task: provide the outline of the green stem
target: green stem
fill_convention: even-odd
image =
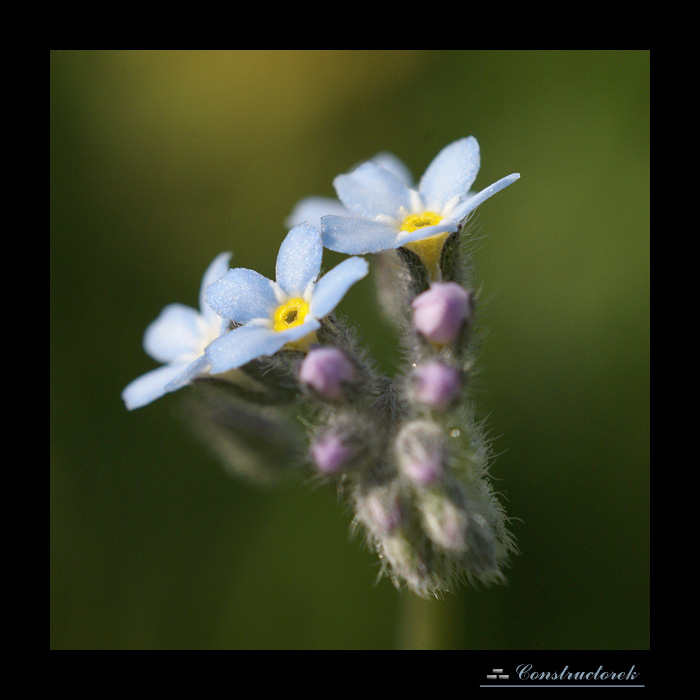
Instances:
[[[459,628],[462,617],[458,597],[450,596],[443,599],[423,599],[406,590],[401,596],[398,628],[397,633],[397,649],[402,650],[437,650],[458,649],[460,644],[459,635]]]

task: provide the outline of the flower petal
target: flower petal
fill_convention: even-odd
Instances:
[[[320,232],[306,221],[292,228],[285,238],[279,250],[276,265],[276,282],[289,297],[301,297],[309,283],[315,281],[321,268],[323,249]]]
[[[345,216],[351,215],[348,209],[337,199],[329,197],[311,196],[302,199],[298,202],[285,222],[289,229],[305,221],[320,230],[321,226],[321,217],[328,215]],[[413,181],[412,175],[404,163],[394,155],[388,152],[380,152],[370,161],[389,171],[408,187],[412,187]]]
[[[147,405],[170,391],[165,388],[167,384],[189,365],[189,362],[180,362],[163,366],[153,370],[139,377],[130,383],[122,392],[122,397],[128,410],[132,410]]]
[[[395,247],[403,246],[410,242],[413,242],[429,238],[436,235],[447,232],[454,232],[458,230],[458,224],[452,221],[446,221],[437,225],[419,228],[412,232],[400,232]]]
[[[466,217],[479,205],[492,196],[519,179],[520,173],[515,173],[501,179],[483,190],[475,194],[456,206],[449,218],[459,223],[463,222]]]
[[[208,373],[209,367],[209,362],[206,356],[202,355],[189,364],[184,366],[181,371],[166,384],[165,389],[167,392],[176,390],[188,383],[197,376]]]
[[[208,267],[203,277],[200,289],[199,301],[200,305],[200,311],[202,315],[208,323],[212,322],[217,316],[208,304],[206,300],[206,291],[207,287],[224,276],[228,271],[230,267],[230,260],[233,255],[229,252],[224,252],[217,256]]]
[[[320,328],[321,324],[319,320],[309,314],[302,325],[292,327],[286,330],[277,333],[278,336],[283,336],[285,344],[298,341],[314,332]]]
[[[321,216],[330,215],[350,216],[350,213],[342,203],[336,199],[328,197],[308,197],[299,201],[286,221],[288,228],[290,228],[305,221],[320,230],[321,226]]]
[[[353,284],[367,275],[369,270],[369,264],[363,258],[353,257],[345,260],[327,273],[317,282],[314,288],[309,313],[316,318],[323,318],[334,309]]]
[[[170,362],[184,355],[190,355],[198,351],[205,325],[199,313],[193,308],[180,304],[170,304],[164,308],[158,318],[149,325],[145,331],[143,343],[147,353],[156,360],[162,363]]]
[[[407,187],[411,188],[413,185],[413,178],[411,173],[405,164],[397,157],[391,153],[387,152],[381,152],[371,159],[372,162],[391,172]]]
[[[353,255],[375,253],[394,248],[397,240],[398,230],[382,222],[365,219],[333,216],[324,216],[322,220],[322,238],[324,246],[333,251]]]
[[[258,325],[241,326],[220,337],[212,342],[206,349],[206,356],[211,364],[211,373],[216,374],[240,367],[259,357],[272,355],[282,348],[285,344],[298,340],[318,329],[321,324],[311,317],[308,322],[281,332],[277,332],[266,326]]]
[[[427,210],[441,212],[446,203],[454,197],[464,197],[476,178],[480,165],[480,156],[478,143],[474,137],[469,137],[457,141],[443,148],[431,163],[420,180],[419,191],[424,202]]]
[[[285,341],[278,338],[279,334],[270,328],[265,326],[252,325],[235,328],[228,333],[213,341],[207,348],[205,352],[207,358],[211,364],[211,373],[216,374],[240,367],[252,360],[262,355],[273,354],[283,346]]]
[[[244,268],[237,268],[229,271],[226,275],[209,286],[206,291],[206,300],[210,307],[220,316],[241,324],[246,323],[256,318],[269,318],[277,304],[277,300],[272,283],[269,279],[254,271]]]
[[[338,176],[334,179],[333,183],[340,200],[352,213],[358,216],[369,218],[381,215],[386,215],[396,218],[403,218],[402,211],[410,211],[411,201],[410,190],[395,174],[383,167],[372,162],[365,162],[349,173]]]

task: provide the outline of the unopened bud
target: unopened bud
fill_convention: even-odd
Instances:
[[[396,494],[388,492],[381,491],[377,489],[367,494],[362,500],[362,514],[367,523],[373,530],[381,532],[383,534],[390,534],[403,525],[405,519],[402,506]]]
[[[442,432],[438,426],[428,421],[416,420],[408,423],[404,426],[397,437],[396,444],[398,462],[402,474],[417,485],[424,486],[432,484],[440,480],[444,473],[445,446]]]
[[[312,458],[320,472],[329,475],[335,474],[341,471],[347,464],[355,454],[355,450],[337,435],[332,433],[327,433],[316,440],[311,449]]]
[[[461,393],[461,375],[457,368],[451,367],[438,360],[430,360],[417,368],[412,378],[412,391],[416,400],[425,405],[435,409],[442,410],[449,407]]]
[[[343,396],[343,384],[355,380],[355,369],[343,351],[335,347],[319,347],[311,350],[304,359],[300,368],[300,381],[310,387],[321,398],[335,402]]]
[[[420,596],[426,596],[437,589],[436,580],[427,561],[426,553],[420,542],[415,542],[400,533],[383,538],[381,542],[381,549],[382,557],[391,565],[392,577],[396,581],[404,580],[413,591]]]
[[[467,535],[468,517],[466,513],[444,495],[427,497],[421,505],[421,511],[424,527],[430,538],[439,546],[446,550],[454,552],[464,552],[467,547],[466,539]]]
[[[427,339],[434,343],[442,345],[450,343],[456,340],[465,324],[470,320],[472,312],[472,295],[460,285],[454,282],[432,284],[430,288],[413,299],[411,304],[413,309],[413,323],[416,330]]]

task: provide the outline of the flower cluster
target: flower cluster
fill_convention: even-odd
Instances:
[[[310,474],[339,484],[352,512],[352,523],[379,557],[380,574],[424,597],[452,590],[464,579],[489,583],[503,580],[503,569],[515,548],[503,509],[494,492],[488,474],[490,454],[482,423],[476,420],[469,385],[476,354],[475,317],[477,305],[472,283],[466,223],[476,207],[520,177],[514,173],[479,191],[470,191],[480,166],[479,146],[472,136],[446,146],[431,163],[416,186],[403,162],[385,152],[333,180],[338,200],[313,197],[300,201],[288,219],[289,230],[277,254],[275,282],[248,268],[229,269],[230,253],[219,254],[205,273],[200,292],[200,311],[176,303],[167,307],[145,332],[144,349],[163,365],[128,384],[122,396],[131,410],[187,385],[191,388],[186,416],[231,470],[259,479],[273,479],[289,473]],[[399,331],[403,364],[393,378],[381,373],[347,321],[334,312],[350,288],[369,274],[369,263],[374,262],[378,302]],[[351,256],[321,276],[323,248]]]

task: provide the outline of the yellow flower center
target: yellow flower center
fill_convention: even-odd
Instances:
[[[422,240],[406,243],[404,246],[419,256],[425,265],[432,280],[439,279],[440,273],[439,264],[443,245],[450,232],[443,232]],[[422,228],[439,224],[443,217],[435,212],[427,211],[421,213],[409,215],[402,223],[400,230],[410,233]]]
[[[442,220],[442,216],[434,212],[428,211],[410,215],[405,218],[400,228],[400,230],[408,232],[413,232],[421,228],[438,224]]]
[[[273,315],[273,327],[275,331],[280,332],[302,324],[309,311],[309,304],[301,298],[292,298],[277,308]]]

